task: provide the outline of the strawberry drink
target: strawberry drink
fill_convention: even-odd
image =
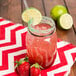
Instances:
[[[26,42],[27,52],[29,59],[30,63],[32,64],[37,62],[38,63],[44,68],[46,68],[52,65],[52,64],[55,59],[56,53],[56,49],[57,45],[56,47],[57,42],[57,38],[55,25],[54,21],[50,18],[46,17],[43,17],[42,21],[38,24],[37,25],[33,25],[31,22],[29,26],[28,24],[28,31],[26,37]]]

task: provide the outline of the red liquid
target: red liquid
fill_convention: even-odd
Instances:
[[[51,65],[54,60],[56,52],[56,45],[57,39],[56,32],[55,32],[51,35],[44,37],[39,37],[32,35],[28,32],[26,38],[26,40],[27,52],[29,59],[30,63],[32,63],[32,64],[37,62],[38,63],[43,67],[46,68]],[[42,23],[37,25],[36,24],[35,29],[41,30],[45,30],[49,28],[50,28],[52,27],[48,24],[46,24]]]

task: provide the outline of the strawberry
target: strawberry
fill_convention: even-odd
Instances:
[[[19,59],[21,60],[14,62],[17,63],[15,67],[16,69],[16,70],[20,76],[29,76],[30,66],[29,61],[28,63],[28,58],[27,57],[24,59]]]
[[[30,69],[30,76],[40,76],[41,70],[40,68],[42,67],[37,63],[36,63],[32,65]]]

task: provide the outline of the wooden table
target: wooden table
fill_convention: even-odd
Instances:
[[[72,15],[74,22],[74,23],[73,27],[69,30],[68,31],[60,30],[57,28],[57,34],[58,38],[62,39],[63,40],[67,41],[75,45],[76,45],[76,0],[27,0],[27,2],[30,8],[31,6],[36,8],[40,10],[43,16],[44,15],[50,17],[50,10],[51,10],[53,6],[61,4],[59,5],[65,5],[68,10],[68,12]],[[0,16],[10,20],[16,23],[20,23],[24,25],[26,24],[22,21],[21,17],[21,14],[25,8],[23,2],[23,0],[0,0]],[[70,75],[71,76],[76,76],[76,63],[75,63],[72,68]]]

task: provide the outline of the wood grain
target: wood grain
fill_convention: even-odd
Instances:
[[[68,9],[69,13],[72,15],[74,23],[74,29],[76,33],[76,0],[64,0]]]
[[[71,68],[71,70],[69,76],[76,76],[76,60],[75,62]]]
[[[8,3],[9,5],[8,0],[4,1],[6,0],[0,0],[0,16],[8,19]]]
[[[67,41],[75,45],[76,45],[76,38],[75,33],[73,29],[73,28],[67,31],[61,30],[57,28],[57,34],[58,38],[62,39],[63,40]],[[50,11],[52,8],[53,7],[56,5],[65,5],[64,1],[62,0],[50,0],[46,1],[48,0],[43,0],[45,5],[46,15],[50,17]],[[57,25],[57,24],[56,23],[56,25]]]
[[[0,0],[0,16],[10,20],[16,23],[22,23],[21,14],[21,0]]]
[[[76,60],[74,64],[72,67],[74,74],[74,76],[76,76]]]

